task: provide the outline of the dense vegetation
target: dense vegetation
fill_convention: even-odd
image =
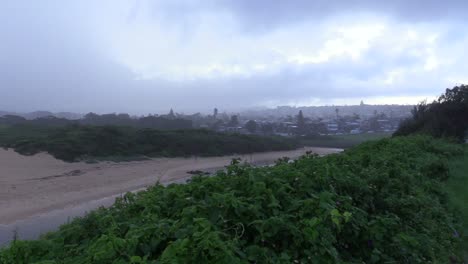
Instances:
[[[101,126],[87,126],[75,125],[60,127],[47,127],[32,125],[17,125],[0,127],[0,146],[13,149],[21,154],[30,155],[45,151],[59,159],[70,161],[97,159],[150,157],[163,156],[189,156],[193,155],[206,156],[213,156],[293,149],[299,145],[295,140],[278,137],[266,137],[250,135],[226,134],[205,130],[183,130],[167,131],[151,129],[139,129],[131,127]]]
[[[396,136],[407,135],[417,133],[421,133],[428,134],[434,137],[450,137],[455,138],[461,141],[468,137],[468,85],[463,85],[452,88],[454,89],[446,89],[445,94],[441,95],[438,100],[428,104],[422,102],[412,110],[413,117],[403,122],[395,134]]]
[[[61,227],[59,231],[51,233],[36,241],[15,241],[7,248],[0,251],[0,263],[16,263],[447,263],[457,260],[457,249],[460,242],[461,227],[449,208],[449,198],[441,187],[450,174],[447,160],[463,154],[462,146],[422,136],[416,136],[368,142],[339,154],[322,157],[307,155],[292,163],[282,158],[275,167],[256,168],[234,163],[225,170],[212,177],[195,177],[189,184],[164,186],[157,185],[137,194],[127,194],[108,209],[100,209]]]
[[[303,145],[318,147],[339,148],[346,149],[360,144],[370,140],[377,140],[392,136],[390,132],[377,132],[375,133],[347,134],[348,135],[308,135],[297,137]]]
[[[451,205],[458,213],[457,215],[462,219],[463,227],[463,232],[461,232],[463,240],[463,242],[461,246],[464,252],[464,257],[465,263],[468,263],[468,190],[467,192],[468,184],[468,144],[465,147],[465,154],[457,158],[451,159],[449,163],[450,169],[450,177],[444,186],[449,196],[450,201]]]
[[[23,117],[12,115],[0,116],[0,125],[23,125],[49,127],[60,127],[79,124],[82,125],[105,126],[128,126],[138,128],[150,128],[162,130],[191,129],[192,127],[192,120],[183,119],[175,116],[175,114],[171,111],[170,115],[158,116],[131,117],[127,114],[106,114],[100,115],[92,113],[85,115],[82,119],[72,120],[52,116],[42,117],[30,120]]]

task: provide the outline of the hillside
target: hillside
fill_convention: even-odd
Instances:
[[[196,177],[188,184],[167,186],[157,185],[137,194],[127,194],[108,209],[100,209],[61,227],[59,231],[51,233],[36,241],[14,241],[10,247],[0,251],[0,263],[325,263],[447,263],[457,260],[462,224],[454,216],[447,193],[441,188],[450,176],[448,160],[463,155],[462,146],[427,137],[413,136],[365,143],[339,154],[322,157],[307,155],[291,163],[282,158],[274,167],[255,168],[234,163],[225,170],[212,177]]]
[[[446,89],[445,93],[441,95],[438,99],[428,104],[424,101],[412,110],[412,117],[401,123],[399,128],[395,133],[396,136],[401,136],[413,134],[426,134],[438,138],[452,138],[456,139],[460,142],[465,142],[468,137],[468,85],[461,85],[450,89]]]

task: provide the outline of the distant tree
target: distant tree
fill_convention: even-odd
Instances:
[[[218,115],[218,109],[216,108],[214,108],[213,115],[214,119],[216,119]]]
[[[302,110],[300,110],[297,117],[297,121],[298,133],[302,134],[303,133],[305,132],[306,128],[305,120],[303,114]]]
[[[340,117],[339,116],[339,109],[337,108],[335,108],[336,118]]]
[[[128,126],[144,128],[167,129],[188,129],[192,128],[192,121],[190,120],[178,118],[169,118],[170,115],[159,116],[155,115],[150,115],[137,118],[132,118],[127,114],[108,114],[98,115],[93,113],[89,113],[81,120],[77,121],[78,123],[86,125],[106,126],[107,125],[124,126]],[[59,120],[58,120],[53,121],[58,124]],[[50,119],[48,122],[51,123]]]
[[[218,112],[218,119],[220,119],[224,121],[225,123],[229,123],[230,119],[230,116],[225,112],[224,112],[220,114]]]
[[[46,117],[41,117],[31,120],[28,121],[28,124],[43,126],[51,126],[60,127],[68,125],[76,124],[77,122],[73,120],[69,120],[64,118],[58,118],[54,116],[50,116]]]
[[[126,113],[121,113],[120,115],[119,113],[117,117],[120,119],[128,120],[131,119],[130,115]]]
[[[228,124],[229,126],[234,127],[239,125],[238,116],[236,115],[232,115]]]
[[[326,133],[327,131],[327,126],[323,123],[319,121],[311,124],[311,128],[309,133],[307,134],[317,134]]]
[[[214,130],[216,130],[220,128],[220,127],[224,125],[224,122],[221,120],[217,120],[211,124],[210,128]]]
[[[99,117],[100,116],[92,112],[89,113],[84,116],[84,119],[88,119],[90,120],[95,119]]]
[[[365,105],[363,101],[364,100],[361,100],[360,105],[360,106],[364,106]]]
[[[274,129],[273,130],[273,125],[269,123],[265,123],[267,124],[263,124],[262,123],[261,128],[262,133],[266,134],[270,134],[273,133]]]
[[[355,113],[353,113],[352,118],[353,121],[355,121],[359,119],[360,119],[360,115]]]
[[[6,115],[2,117],[0,117],[0,124],[13,125],[24,123],[28,122],[27,121],[24,117],[22,117],[14,115]]]
[[[376,116],[369,119],[369,126],[370,130],[377,131],[381,130],[380,129],[380,125],[378,121],[378,117]]]
[[[175,118],[175,115],[173,110],[171,107],[169,114],[168,113],[168,118],[173,119]]]
[[[245,128],[251,133],[255,133],[257,129],[258,125],[257,124],[254,120],[250,120],[245,124]]]

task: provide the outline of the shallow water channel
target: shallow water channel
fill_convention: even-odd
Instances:
[[[0,247],[6,246],[15,238],[23,240],[30,240],[37,239],[44,234],[58,229],[61,225],[70,221],[74,218],[86,215],[87,213],[100,207],[110,207],[114,202],[116,198],[124,195],[126,193],[122,193],[99,199],[87,202],[79,205],[51,211],[46,213],[22,220],[17,221],[11,224],[5,225],[0,225]],[[166,183],[163,185],[168,185],[174,183],[185,183],[191,176]],[[144,189],[135,190],[131,192],[136,192],[144,190]]]
[[[87,212],[94,210],[100,207],[110,207],[114,202],[116,198],[124,195],[126,193],[122,193],[95,200],[94,200],[74,206],[63,208],[65,209],[54,210],[46,213],[22,220],[17,221],[11,224],[5,225],[0,225],[0,247],[3,247],[7,245],[15,238],[23,240],[30,240],[37,239],[44,234],[58,229],[61,225],[66,223],[77,217],[85,216]],[[192,175],[188,175],[187,177],[163,183],[166,186],[175,183],[184,183],[192,177]],[[203,172],[211,174],[224,169],[224,167],[216,168],[204,169]],[[254,166],[268,166],[272,163],[255,163]],[[138,192],[144,190],[145,188],[134,190],[131,192]]]
[[[0,225],[0,246],[6,246],[15,236],[19,239],[26,240],[37,239],[40,235],[57,229],[61,225],[78,216],[83,216],[88,212],[102,206],[106,207],[111,206],[114,202],[116,197],[121,196],[119,195],[112,196],[97,200],[92,201],[73,207],[66,208],[59,210],[55,210],[42,215],[40,215],[23,220],[18,221],[8,225]]]

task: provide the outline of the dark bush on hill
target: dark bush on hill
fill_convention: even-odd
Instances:
[[[427,104],[424,102],[415,107],[412,112],[413,117],[404,121],[394,135],[399,136],[420,133],[428,134],[434,137],[450,137],[462,141],[467,137],[468,127],[468,85],[462,85],[452,88],[454,89],[447,89],[445,93],[439,97],[437,101]]]

